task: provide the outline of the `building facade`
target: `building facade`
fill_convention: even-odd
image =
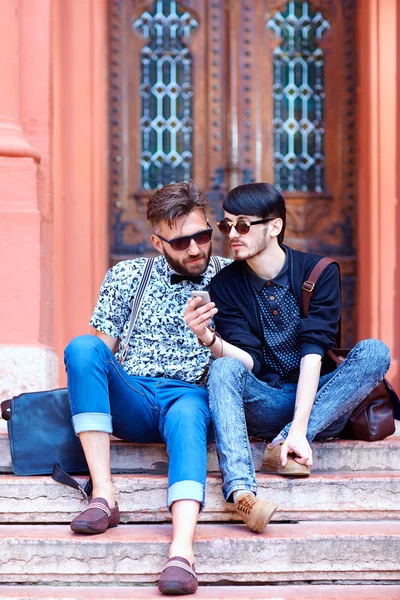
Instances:
[[[386,341],[392,352],[391,382],[400,389],[400,243],[396,235],[400,228],[398,157],[400,130],[397,114],[400,103],[400,8],[395,0],[283,0],[3,0],[0,6],[0,82],[0,272],[2,281],[0,347],[0,396],[66,384],[62,364],[63,348],[73,336],[89,332],[88,322],[106,269],[120,259],[150,253],[144,206],[153,189],[170,181],[192,178],[208,193],[212,222],[220,216],[222,198],[228,189],[244,182],[266,180],[280,187],[288,203],[287,244],[334,257],[340,262],[343,281],[343,336],[346,346],[368,336]],[[222,239],[215,235],[216,251],[227,252]]]

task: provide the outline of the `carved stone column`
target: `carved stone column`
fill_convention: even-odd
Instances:
[[[30,143],[23,131],[20,122],[20,54],[19,50],[20,42],[20,0],[5,0],[0,7],[0,43],[1,47],[0,62],[0,70],[2,85],[2,91],[0,95],[0,156],[13,157],[28,157],[40,161],[40,154]]]
[[[38,74],[44,72],[48,83],[50,75],[48,67],[49,47],[46,42],[49,38],[49,5],[48,1],[4,0],[0,5],[0,79],[1,83],[0,108],[0,277],[1,284],[0,305],[1,324],[0,335],[0,400],[24,390],[31,390],[57,386],[58,379],[56,354],[51,350],[51,320],[52,316],[51,277],[51,238],[49,234],[47,204],[49,174],[46,151],[50,122],[43,118],[49,105],[49,95]],[[43,114],[34,114],[31,109],[36,103]],[[30,132],[24,131],[23,122],[29,122]],[[29,140],[30,134],[39,141],[39,146]]]

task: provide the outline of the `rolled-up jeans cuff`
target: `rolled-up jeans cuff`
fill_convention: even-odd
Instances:
[[[288,435],[291,425],[291,423],[290,423],[284,427],[280,432],[277,437],[281,436],[282,438],[286,439]]]
[[[104,413],[84,412],[86,413],[80,413],[72,416],[72,422],[74,430],[77,435],[82,432],[93,431],[109,433],[112,434],[112,418],[110,414]]]
[[[182,480],[184,481],[179,481],[170,486],[168,490],[167,503],[168,510],[170,510],[173,502],[181,500],[191,500],[198,501],[201,505],[200,511],[204,509],[205,503],[205,486],[197,481],[191,480]]]

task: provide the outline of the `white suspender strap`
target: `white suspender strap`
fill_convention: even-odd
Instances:
[[[127,335],[123,344],[119,362],[121,365],[125,359],[128,350],[129,342],[141,305],[145,291],[149,282],[154,264],[154,258],[147,258],[145,266],[135,295],[133,300],[132,309]]]
[[[215,272],[216,275],[219,271],[221,271],[222,267],[221,261],[219,257],[215,256],[211,256],[211,260],[212,260]]]

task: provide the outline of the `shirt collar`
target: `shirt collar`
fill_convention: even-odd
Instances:
[[[250,278],[251,282],[258,292],[260,293],[269,280],[271,284],[281,286],[279,287],[284,287],[287,285],[289,278],[289,256],[286,251],[286,257],[284,265],[281,270],[276,277],[270,280],[265,279],[256,274],[249,266],[246,262],[246,268]]]

